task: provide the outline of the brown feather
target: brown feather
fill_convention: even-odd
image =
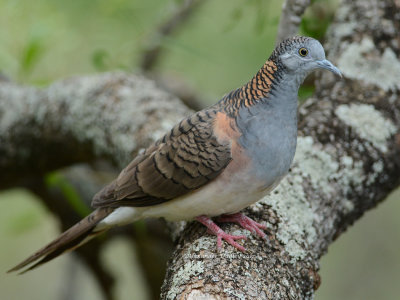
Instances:
[[[95,236],[103,232],[104,231],[94,231],[96,225],[114,210],[110,208],[101,208],[97,209],[88,216],[63,233],[57,238],[41,249],[14,267],[7,271],[7,273],[17,271],[33,263],[33,265],[21,272],[21,274],[40,266],[40,265],[53,259],[67,251],[70,251],[80,246],[88,241]]]
[[[233,120],[221,111],[222,105],[218,104],[194,114],[179,123],[168,133],[135,159],[125,168],[114,182],[95,195],[92,203],[93,207],[149,206],[165,202],[183,195],[204,185],[219,175],[231,161],[231,145],[233,140],[241,134],[233,132],[237,129]],[[217,117],[222,119],[228,125],[220,126]]]
[[[225,170],[238,170],[249,164],[249,158],[244,154],[237,141],[241,134],[237,127],[235,118],[242,107],[249,107],[264,98],[270,93],[273,82],[278,75],[278,66],[270,59],[248,83],[226,95],[215,105],[194,114],[183,120],[175,126],[162,138],[157,141],[134,159],[120,174],[114,181],[105,187],[94,196],[92,204],[97,209],[90,215],[62,234],[52,242],[7,272],[13,272],[27,267],[24,272],[32,269],[52,259],[69,250],[73,250],[108,228],[96,229],[96,225],[114,211],[115,207],[130,206],[136,207],[156,205],[176,198],[199,188],[205,185],[217,177]]]

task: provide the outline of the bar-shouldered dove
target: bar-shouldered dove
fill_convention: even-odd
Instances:
[[[19,270],[26,267],[25,271],[32,269],[54,258],[68,250],[74,249],[100,233],[114,226],[126,224],[146,217],[163,217],[169,220],[187,220],[196,219],[207,227],[209,231],[217,236],[217,247],[220,248],[223,240],[242,251],[244,247],[235,241],[246,237],[227,234],[210,218],[220,216],[219,221],[235,222],[263,238],[265,226],[254,221],[240,213],[242,209],[257,201],[270,192],[288,172],[295,153],[297,134],[297,96],[300,84],[311,71],[322,68],[341,76],[340,71],[326,59],[324,49],[317,40],[306,37],[292,37],[281,42],[266,62],[253,78],[243,86],[229,93],[214,105],[195,113],[177,124],[164,136],[141,153],[122,171],[118,177],[94,196],[92,204],[96,209],[88,216],[62,234],[52,242],[13,268],[9,272]]]

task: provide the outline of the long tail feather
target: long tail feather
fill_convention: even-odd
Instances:
[[[99,234],[107,230],[108,228],[97,229],[96,226],[99,222],[109,215],[114,209],[110,208],[99,208],[86,217],[69,229],[63,233],[57,238],[41,249],[14,267],[7,271],[7,273],[17,271],[31,264],[34,264],[21,272],[21,274],[33,269],[47,262],[68,251],[74,250]]]

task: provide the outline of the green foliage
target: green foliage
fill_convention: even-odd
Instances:
[[[300,102],[302,102],[306,99],[312,96],[315,90],[315,87],[312,85],[302,85],[299,90],[299,94],[298,94]]]
[[[60,190],[67,200],[71,207],[83,217],[89,214],[91,210],[83,201],[73,186],[58,172],[53,172],[48,174],[45,178],[46,185],[50,188],[56,188]]]
[[[37,37],[36,38],[32,38],[26,45],[22,52],[20,66],[20,75],[23,76],[27,76],[32,70],[39,62],[41,57],[42,57],[44,50],[43,40],[41,38]]]
[[[269,26],[273,26],[278,24],[279,20],[279,16],[274,10],[276,3],[271,3],[270,1],[258,0],[250,0],[246,1],[240,2],[238,6],[234,8],[230,14],[230,19],[224,31],[229,31],[239,25],[241,20],[247,18],[251,17],[253,24],[253,32],[260,36],[263,33],[267,30]]]
[[[51,0],[23,1],[0,0],[0,69],[12,79],[31,84],[46,83],[73,75],[113,70],[121,68],[125,69],[134,67],[132,62],[136,62],[142,51],[141,46],[148,35],[170,11],[175,1],[155,0],[118,0],[114,1],[100,0],[89,0],[73,1]]]
[[[40,219],[37,213],[32,211],[22,211],[22,212],[15,217],[16,218],[11,219],[7,226],[9,229],[10,234],[20,234],[25,232],[34,227],[39,225],[40,223]]]
[[[34,200],[30,201],[26,199],[33,198],[31,194],[21,189],[12,189],[14,190],[2,191],[0,193],[0,203],[3,204],[5,209],[0,210],[0,220],[2,221],[0,235],[4,234],[8,237],[17,236],[24,234],[40,225],[41,221],[41,214],[44,210]],[[5,237],[3,237],[5,242]]]
[[[97,49],[99,50],[95,50],[92,55],[92,62],[97,71],[104,71],[108,69],[110,64],[110,55],[106,50],[102,49]]]
[[[338,0],[313,0],[312,5],[308,7],[302,19],[300,29],[301,34],[313,37],[319,40],[323,39],[327,29],[333,20],[334,14],[337,8],[338,4]]]
[[[136,234],[138,237],[142,237],[146,236],[148,231],[147,228],[145,221],[146,220],[141,220],[134,222],[132,225]]]

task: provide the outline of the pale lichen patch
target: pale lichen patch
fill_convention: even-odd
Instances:
[[[207,293],[203,293],[202,291],[195,289],[193,289],[189,294],[185,295],[186,299],[189,300],[200,300],[198,299],[205,300],[217,300],[222,299],[222,297],[213,295]]]
[[[379,161],[374,162],[372,166],[373,173],[371,171],[367,179],[367,182],[366,182],[368,185],[373,183],[379,176],[383,171],[384,167],[384,162],[383,164],[382,160],[377,160]]]
[[[349,156],[343,154],[338,162],[334,152],[331,153],[325,150],[321,145],[315,144],[312,137],[298,137],[298,145],[290,178],[290,183],[288,178],[284,179],[274,192],[264,198],[261,203],[265,203],[271,206],[276,212],[279,217],[280,222],[277,234],[277,239],[285,245],[285,249],[294,260],[303,259],[307,253],[303,243],[305,239],[307,244],[311,245],[316,241],[317,237],[316,229],[313,225],[322,221],[319,219],[312,206],[312,202],[307,199],[303,187],[304,180],[308,180],[311,184],[315,191],[327,197],[329,197],[335,193],[335,186],[348,187],[361,187],[364,179],[363,175],[363,165],[362,161],[356,160]],[[354,205],[350,199],[342,199],[343,206],[342,207],[343,212],[348,213],[354,209]],[[346,188],[343,194],[347,194]]]
[[[365,139],[373,144],[378,149],[383,152],[387,152],[387,139],[396,132],[396,126],[389,120],[384,118],[384,116],[371,105],[363,104],[354,104],[346,105],[342,104],[336,108],[335,113],[339,119],[349,126],[353,128],[360,137],[360,138]]]
[[[339,23],[335,25],[336,36],[337,35],[341,37],[352,36],[350,35],[354,34],[354,30],[357,26],[357,23],[355,22],[347,22],[343,23]]]
[[[170,290],[169,290],[167,295],[167,299],[176,299],[176,297],[181,291],[180,287],[184,285],[184,283],[188,282],[193,279],[192,278],[192,277],[203,273],[204,271],[204,265],[202,261],[198,260],[194,261],[188,261],[180,268],[178,270],[173,276],[172,280],[172,284]]]
[[[345,213],[349,213],[354,210],[355,207],[353,202],[347,199],[344,199],[342,206],[343,212]]]
[[[214,249],[212,248],[216,246],[216,240],[214,236],[210,235],[206,235],[197,239],[196,241],[191,244],[190,245],[190,253],[198,253],[202,250],[205,250]]]
[[[34,88],[22,88],[13,84],[8,85],[0,85],[0,99],[4,99],[4,101],[0,101],[0,130],[6,134],[8,133],[10,129],[17,123],[31,121],[32,116],[39,118],[47,113],[47,107],[45,106],[39,112],[38,106],[42,95],[41,91]],[[19,99],[24,97],[26,101],[11,101],[14,99]]]
[[[312,186],[321,193],[327,196],[335,192],[335,187],[332,183],[332,181],[336,181],[343,189],[345,196],[352,188],[357,189],[362,187],[362,183],[364,179],[363,170],[363,162],[360,160],[355,160],[351,157],[343,154],[339,159],[339,163],[334,156],[326,151],[321,146],[314,145],[313,141],[311,137],[299,137],[297,150],[295,158],[295,162],[305,177],[310,179]],[[348,210],[351,206],[350,204],[347,206]]]
[[[332,186],[329,185],[328,182],[332,175],[338,172],[339,165],[331,156],[331,155],[321,149],[321,148],[314,145],[312,137],[308,136],[309,137],[299,137],[297,141],[297,149],[296,154],[294,160],[295,164],[298,164],[300,171],[301,169],[302,174],[309,178],[314,188],[320,191],[325,194],[328,194],[332,192]]]
[[[331,173],[326,177],[327,181],[323,184],[330,185],[329,181],[333,180],[337,182],[337,184],[343,188],[344,195],[346,195],[353,189],[357,190],[362,188],[362,184],[365,178],[363,171],[363,162],[360,160],[356,160],[351,157],[346,155],[342,155],[339,159],[338,170],[331,170]],[[353,205],[348,199],[343,199],[343,203],[344,203],[346,207],[345,211],[347,212],[352,211]]]
[[[186,109],[182,108],[177,98],[157,88],[153,82],[143,77],[116,72],[117,73],[106,73],[98,76],[82,77],[78,81],[72,80],[55,83],[47,89],[47,97],[49,104],[61,110],[52,113],[53,117],[60,118],[55,123],[60,125],[60,130],[65,133],[69,133],[80,141],[91,143],[96,155],[111,154],[121,167],[125,165],[132,159],[132,152],[137,146],[137,139],[135,135],[139,129],[152,123],[154,133],[145,136],[154,140],[160,137],[187,113]],[[149,122],[149,115],[162,122]]]
[[[302,246],[302,241],[306,238],[308,243],[313,243],[316,238],[315,228],[313,226],[314,215],[309,202],[307,202],[304,191],[301,184],[302,180],[298,168],[293,168],[291,179],[298,182],[289,182],[288,178],[283,179],[281,183],[274,192],[260,200],[273,208],[276,212],[280,219],[280,222],[277,234],[277,239],[285,245],[285,248],[294,261],[305,257],[306,253],[305,249]]]
[[[338,63],[339,68],[345,76],[352,79],[361,80],[368,84],[373,84],[380,87],[385,91],[400,89],[400,62],[397,58],[395,53],[388,47],[386,48],[381,56],[376,52],[376,47],[371,39],[366,37],[359,43],[353,43],[349,45],[339,58]],[[369,59],[365,59],[367,55]]]

